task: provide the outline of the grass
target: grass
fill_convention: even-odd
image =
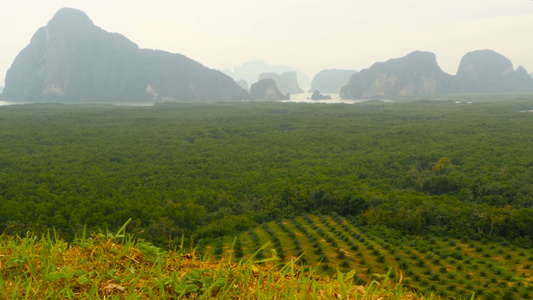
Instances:
[[[318,276],[317,268],[301,267],[295,259],[280,263],[274,249],[264,259],[258,259],[254,253],[237,261],[232,256],[213,262],[204,257],[199,257],[196,251],[187,251],[182,247],[166,251],[142,240],[136,240],[131,236],[124,233],[125,226],[115,234],[106,233],[88,237],[84,234],[72,243],[60,239],[54,231],[40,237],[30,234],[24,237],[0,235],[0,299],[225,299],[420,299],[413,293],[405,290],[400,281],[392,282],[388,273],[364,286],[356,284],[357,270],[344,273],[337,271],[331,275]],[[267,242],[261,249],[272,248]]]

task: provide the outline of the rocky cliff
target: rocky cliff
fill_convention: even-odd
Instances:
[[[310,98],[312,100],[330,100],[332,99],[330,95],[322,95],[319,90],[315,90],[312,94]]]
[[[250,90],[250,99],[254,101],[264,101],[285,100],[289,100],[291,95],[287,94],[283,95],[279,90],[275,82],[272,78],[265,78],[251,85]]]
[[[258,79],[259,81],[263,79],[270,78],[275,81],[277,86],[281,92],[285,94],[287,93],[292,94],[301,93],[305,92],[299,87],[298,83],[297,72],[284,72],[280,74],[275,73],[271,72],[272,73],[264,73],[260,74]]]
[[[319,90],[326,93],[339,93],[343,86],[347,84],[351,76],[357,72],[354,70],[352,70],[328,69],[330,70],[323,70],[316,74],[313,78],[311,85],[311,89],[308,91],[312,92],[316,90]]]
[[[414,51],[403,57],[376,63],[370,67],[352,75],[347,85],[342,88],[340,96],[345,99],[357,99],[388,96],[398,95],[407,96],[419,94],[429,94],[450,92],[451,76],[443,72],[438,65],[434,54],[429,52]]]
[[[228,76],[220,72],[208,68],[182,55],[159,51],[142,49],[122,35],[105,31],[95,25],[84,12],[64,7],[56,13],[46,26],[39,29],[32,38],[30,44],[19,53],[6,75],[3,98],[14,101],[35,102],[99,102],[164,101],[202,101],[239,100],[248,98],[247,92],[241,88]]]
[[[533,81],[525,69],[521,66],[514,70],[512,62],[504,56],[492,50],[478,50],[467,53],[461,60],[457,73],[454,79],[455,84],[454,87],[455,92],[468,93],[516,92],[533,91]]]
[[[358,99],[389,96],[408,96],[418,94],[476,93],[533,92],[533,80],[528,74],[527,70],[521,66],[514,70],[511,61],[502,55],[491,50],[476,50],[466,54],[462,59],[456,75],[452,76],[443,72],[437,64],[435,54],[428,52],[415,51],[401,58],[391,59],[385,62],[376,63],[369,68],[352,75],[347,85],[342,88],[340,96],[346,99]]]

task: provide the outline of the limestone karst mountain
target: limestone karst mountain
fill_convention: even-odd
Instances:
[[[251,85],[250,90],[250,99],[253,101],[262,101],[285,100],[289,100],[291,95],[287,94],[283,95],[277,87],[276,82],[271,78],[265,78]]]
[[[478,50],[467,53],[461,60],[455,79],[455,92],[472,93],[514,92],[533,91],[533,81],[525,69],[521,66],[514,70],[512,62],[504,56],[492,50],[484,49],[486,50]]]
[[[430,52],[414,51],[403,57],[391,59],[385,62],[380,62],[376,63],[370,67],[352,75],[348,83],[341,89],[340,96],[345,99],[356,99],[400,95],[407,96],[419,94],[425,94],[444,93],[449,92],[452,79],[452,77],[441,70],[437,63],[435,55]]]
[[[466,54],[462,59],[456,75],[452,76],[443,72],[438,65],[434,53],[415,51],[403,57],[391,59],[385,62],[377,62],[369,68],[352,75],[347,85],[343,87],[340,94],[343,99],[359,99],[389,96],[407,96],[425,94],[472,93],[498,93],[521,92],[533,92],[533,80],[522,66],[514,70],[511,61],[503,55],[491,50],[476,50]]]
[[[249,98],[245,82],[238,84],[229,76],[205,66],[183,55],[156,50],[142,49],[122,35],[108,32],[96,26],[85,13],[75,9],[65,8],[58,11],[48,23],[34,34],[28,46],[21,51],[8,70],[1,99],[19,102],[145,102],[168,101],[237,101]],[[326,93],[335,93],[337,87],[344,85],[340,91],[342,98],[351,99],[424,94],[514,92],[533,92],[533,79],[526,69],[520,66],[515,70],[509,59],[491,50],[476,50],[465,55],[455,76],[444,73],[437,64],[435,54],[428,52],[415,51],[403,57],[376,63],[369,68],[354,74],[347,80],[336,75],[348,76],[348,70],[329,70],[328,80],[323,80],[327,86],[314,88]],[[298,83],[301,73],[285,72],[280,75],[276,72],[271,74],[263,74],[260,78],[275,78],[278,88],[283,94],[302,92]],[[256,72],[259,67],[272,67],[263,62],[251,62],[236,70],[243,74]]]
[[[32,38],[30,44],[19,53],[6,75],[3,98],[13,101],[28,102],[93,102],[154,101],[211,101],[248,99],[248,94],[228,76],[219,71],[210,69],[184,55],[155,50],[141,49],[135,44],[120,34],[107,32],[96,26],[84,12],[69,8],[63,8],[57,12],[47,25],[39,29]]]

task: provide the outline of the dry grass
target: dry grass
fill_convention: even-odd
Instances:
[[[353,279],[355,271],[345,274],[339,272],[334,276],[318,276],[309,268],[300,268],[293,260],[281,266],[276,263],[277,259],[275,251],[270,258],[258,261],[253,257],[236,262],[211,262],[200,259],[194,253],[177,250],[168,252],[143,241],[135,241],[130,237],[125,237],[119,233],[115,235],[98,235],[91,238],[83,237],[70,244],[51,234],[40,238],[31,235],[23,238],[0,235],[0,298],[5,299],[161,299],[169,298],[174,299],[308,299],[422,299],[409,292],[404,292],[400,283],[389,284],[386,278],[379,283],[375,281],[365,287],[354,284]]]

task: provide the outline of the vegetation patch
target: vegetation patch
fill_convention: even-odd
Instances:
[[[533,292],[533,271],[527,265],[526,251],[531,254],[531,250],[494,242],[463,241],[455,238],[441,237],[405,236],[398,231],[382,227],[363,227],[356,225],[354,221],[338,216],[311,215],[269,222],[255,229],[250,228],[248,232],[267,229],[272,233],[263,235],[258,244],[269,243],[265,250],[283,251],[285,259],[280,258],[278,263],[281,267],[299,255],[307,259],[301,266],[317,269],[317,274],[324,276],[336,275],[337,269],[352,273],[354,282],[363,285],[381,281],[385,277],[391,280],[401,281],[404,288],[428,297],[437,294],[442,297],[470,298],[501,297],[505,295],[513,297],[522,297]],[[287,234],[287,230],[278,224],[295,224],[295,231],[288,231],[299,233],[298,243],[306,246],[306,250],[298,249],[290,239],[284,239],[277,247],[272,243],[277,237]],[[491,253],[504,253],[513,259],[503,260]],[[254,252],[243,252],[244,258],[251,257]],[[231,252],[222,253],[222,257],[229,257]],[[206,252],[207,258],[214,257],[212,253]]]
[[[414,293],[405,291],[399,282],[373,282],[365,286],[358,285],[354,279],[355,271],[346,273],[338,272],[331,276],[318,276],[314,268],[302,268],[292,260],[282,264],[277,263],[279,259],[274,250],[263,260],[249,254],[246,259],[213,262],[200,259],[196,252],[180,249],[165,251],[145,241],[134,240],[132,236],[99,234],[89,238],[81,237],[74,243],[68,243],[53,234],[40,237],[31,234],[23,238],[4,235],[0,236],[0,298],[5,299],[162,299],[198,298],[207,299],[313,299],[379,299],[385,297],[399,299],[419,299]]]

